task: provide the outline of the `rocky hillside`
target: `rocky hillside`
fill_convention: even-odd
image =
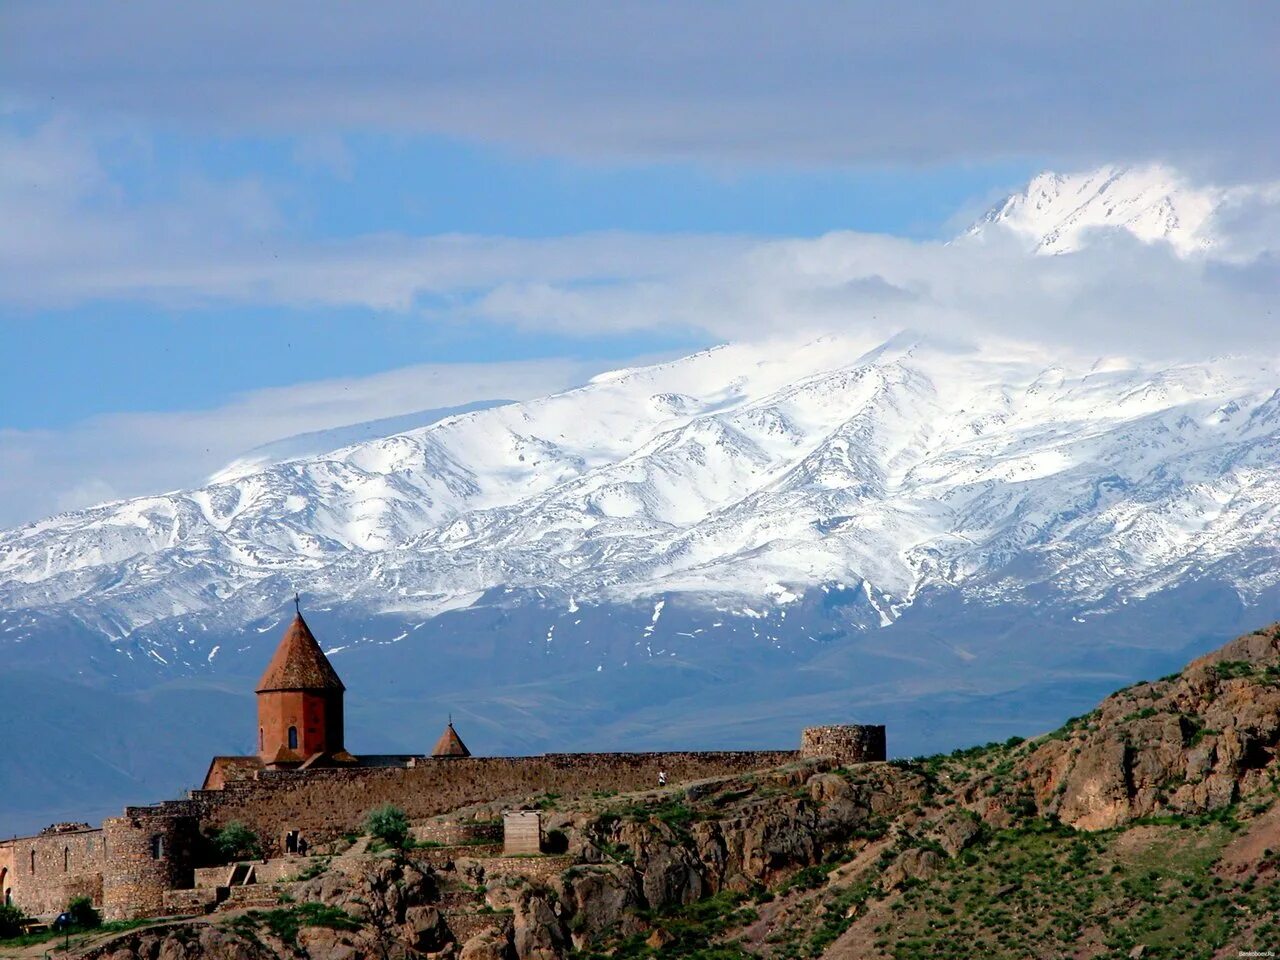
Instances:
[[[1280,809],[1276,805],[1280,719],[1280,626],[1236,640],[1171,677],[1118,691],[1092,712],[1047,735],[914,760],[840,768],[820,759],[742,777],[705,781],[630,796],[530,797],[545,812],[552,855],[522,859],[425,849],[320,859],[274,908],[131,932],[84,955],[115,960],[259,956],[359,957],[436,955],[474,960],[558,960],[570,957],[810,957],[1214,957],[1273,947],[1280,932]],[[492,808],[457,814],[492,817]]]

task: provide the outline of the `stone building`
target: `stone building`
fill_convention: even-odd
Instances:
[[[299,612],[286,630],[257,687],[258,753],[250,756],[219,756],[212,759],[202,786],[182,799],[144,807],[130,807],[95,829],[86,824],[57,824],[35,836],[0,842],[0,898],[33,916],[50,916],[62,911],[73,896],[88,896],[111,920],[190,913],[196,875],[213,867],[209,836],[232,821],[243,824],[256,833],[267,857],[295,853],[304,837],[312,850],[359,829],[369,809],[391,802],[402,808],[411,819],[424,820],[471,804],[528,797],[542,793],[629,792],[653,787],[660,770],[674,783],[778,766],[801,757],[826,756],[845,764],[885,759],[884,727],[856,726],[816,727],[804,731],[800,750],[577,754],[547,754],[529,757],[473,757],[450,721],[429,755],[352,755],[345,748],[343,717],[344,686]],[[536,843],[536,834],[510,838],[522,850]]]
[[[299,612],[286,631],[256,690],[258,713],[258,757],[269,769],[321,764],[344,764],[355,760],[344,748],[343,700],[345,688]]]

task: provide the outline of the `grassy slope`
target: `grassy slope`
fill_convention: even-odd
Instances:
[[[667,943],[638,937],[595,945],[592,955],[715,958],[767,957],[1004,958],[1130,957],[1137,947],[1142,958],[1208,958],[1280,947],[1280,813],[1274,784],[1244,801],[1206,813],[1143,818],[1112,829],[1088,832],[1065,826],[1035,802],[1023,765],[1040,745],[1094,729],[1097,711],[1035,741],[1017,741],[896,764],[926,779],[925,799],[889,824],[884,836],[860,836],[827,852],[824,864],[807,868],[747,898],[725,895],[652,922],[675,936]],[[935,826],[945,816],[971,816],[975,806],[988,812],[966,847],[951,857],[937,844]],[[922,854],[933,861],[925,869],[894,872],[895,865]],[[1235,670],[1266,685],[1279,682],[1267,672]],[[655,818],[670,817],[670,811],[654,808]],[[1148,719],[1150,711],[1135,711],[1134,719]],[[699,816],[696,803],[685,815]]]

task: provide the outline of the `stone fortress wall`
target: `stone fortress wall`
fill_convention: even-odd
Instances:
[[[318,769],[303,771],[265,771],[252,780],[230,782],[221,790],[191,792],[189,800],[170,805],[172,811],[193,814],[204,824],[217,827],[239,820],[257,833],[268,856],[281,854],[286,833],[298,830],[314,848],[358,829],[369,810],[389,802],[403,809],[412,820],[428,818],[472,804],[529,797],[541,793],[575,794],[605,791],[629,792],[655,786],[659,771],[665,772],[672,783],[734,774],[781,765],[797,759],[797,751],[736,751],[596,754],[557,754],[520,758],[487,758],[425,759],[406,769]]]
[[[31,916],[49,916],[62,911],[73,896],[89,896],[110,920],[162,915],[167,891],[193,886],[199,835],[238,820],[259,835],[266,856],[282,855],[285,835],[295,830],[314,847],[359,830],[368,811],[387,802],[404,809],[411,819],[424,819],[471,804],[550,793],[569,794],[609,790],[623,792],[654,786],[661,770],[673,783],[776,766],[797,759],[795,750],[609,754],[562,754],[520,758],[422,759],[410,767],[261,771],[256,778],[227,783],[222,789],[190,791],[188,799],[125,809],[123,816],[106,820],[102,828],[0,841],[0,891]]]
[[[803,757],[829,756],[843,764],[885,759],[885,728],[873,726],[831,726],[805,729],[800,750],[587,754],[555,754],[518,758],[424,758],[407,767],[260,771],[255,778],[229,782],[222,789],[190,791],[188,798],[147,807],[128,807],[123,816],[106,820],[102,829],[84,829],[0,842],[0,895],[10,891],[13,902],[31,915],[46,916],[61,911],[72,896],[89,896],[111,920],[162,914],[166,892],[193,886],[200,835],[238,820],[259,835],[266,856],[281,856],[287,832],[297,831],[315,848],[359,830],[368,811],[389,802],[403,809],[411,819],[422,820],[472,804],[529,798],[541,793],[580,794],[601,791],[631,792],[655,786],[661,770],[673,784],[779,766]]]
[[[113,920],[163,915],[166,890],[192,887],[200,833],[200,822],[191,814],[151,808],[127,808],[124,816],[104,821],[107,849],[102,879],[103,896],[99,902],[106,917]]]
[[[103,900],[103,872],[105,861],[105,832],[101,829],[80,829],[55,832],[0,843],[0,902],[11,901],[33,915],[55,914],[63,910],[72,897],[88,896],[97,904]]]
[[[376,807],[392,803],[418,822],[469,806],[487,803],[519,805],[542,793],[569,795],[608,791],[624,793],[658,787],[660,773],[670,785],[782,766],[801,758],[827,756],[844,765],[885,759],[885,729],[880,726],[830,726],[805,729],[799,750],[576,754],[553,754],[516,758],[472,758],[450,723],[430,757],[354,757],[342,748],[342,684],[298,610],[259,686],[259,753],[252,757],[215,757],[204,789],[191,791],[186,798],[145,807],[130,807],[95,831],[86,824],[56,824],[38,836],[0,842],[0,898],[35,916],[53,917],[75,896],[88,896],[110,920],[162,916],[195,887],[207,836],[235,821],[256,833],[266,857],[290,854],[301,836],[314,851],[360,830],[366,815]],[[276,706],[297,692],[311,697],[316,715],[274,723]],[[310,753],[304,736],[310,728],[328,731],[323,746]]]

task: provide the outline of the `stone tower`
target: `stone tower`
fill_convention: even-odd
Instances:
[[[345,688],[299,612],[286,631],[257,688],[259,737],[258,754],[268,766],[291,767],[322,759],[340,762],[352,759],[344,749],[343,699]]]

